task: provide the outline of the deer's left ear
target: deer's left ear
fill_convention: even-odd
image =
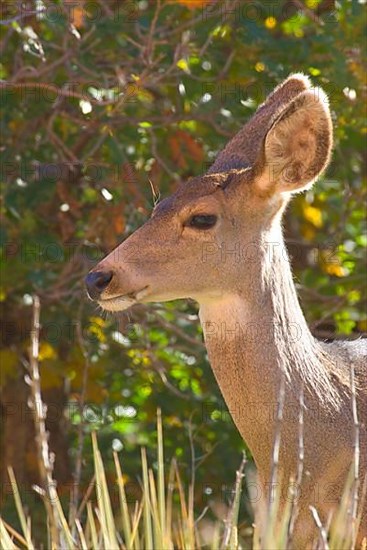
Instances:
[[[329,161],[332,145],[332,126],[327,97],[321,89],[314,88],[305,91],[300,94],[277,114],[274,122],[267,133],[264,142],[263,155],[261,161],[261,167],[256,183],[260,191],[267,193],[288,192],[298,192],[310,186],[326,167]]]

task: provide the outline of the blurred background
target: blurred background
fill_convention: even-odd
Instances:
[[[112,450],[120,452],[128,494],[133,502],[139,489],[140,447],[144,445],[153,461],[156,454],[156,408],[162,409],[167,461],[176,456],[184,480],[190,481],[195,472],[197,509],[210,504],[212,514],[218,514],[229,498],[243,446],[213,378],[206,356],[195,303],[188,301],[135,307],[127,313],[108,317],[87,300],[82,278],[94,264],[149,217],[154,202],[152,187],[164,197],[173,192],[181,181],[204,172],[224,145],[253,113],[273,87],[292,72],[302,71],[329,94],[335,132],[335,146],[331,166],[313,189],[294,198],[285,218],[285,231],[304,311],[314,335],[326,340],[367,334],[366,285],[366,97],[364,33],[365,1],[295,0],[267,1],[183,0],[57,1],[2,2],[0,83],[1,103],[1,260],[0,310],[1,314],[1,502],[4,517],[16,524],[6,467],[13,465],[23,497],[37,526],[38,498],[31,488],[39,479],[33,418],[28,406],[29,388],[26,375],[30,341],[33,293],[39,296],[41,304],[40,366],[43,398],[48,406],[47,425],[51,450],[55,453],[54,473],[62,499],[68,501],[74,482],[81,482],[79,498],[84,494],[93,475],[90,432],[96,429],[107,472],[113,477]]]

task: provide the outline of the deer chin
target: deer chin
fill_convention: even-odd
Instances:
[[[149,287],[147,286],[137,291],[122,295],[118,295],[110,298],[99,299],[98,303],[104,310],[114,312],[123,311],[129,308],[133,305],[138,303],[147,295]]]

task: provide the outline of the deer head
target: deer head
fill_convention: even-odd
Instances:
[[[202,304],[216,300],[228,294],[252,293],[264,260],[264,242],[279,235],[281,215],[292,194],[303,190],[312,184],[328,163],[332,144],[332,128],[327,99],[321,88],[311,88],[308,78],[296,73],[279,85],[260,107],[252,118],[226,146],[206,175],[194,178],[181,185],[173,195],[159,203],[154,209],[151,218],[98,264],[85,278],[89,296],[107,310],[114,311],[124,310],[136,302],[164,301],[190,297]]]

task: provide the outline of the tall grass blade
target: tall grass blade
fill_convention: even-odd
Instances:
[[[154,542],[154,548],[163,548],[163,536],[162,529],[160,524],[160,520],[155,482],[153,471],[150,468],[148,473],[149,477],[149,481],[151,500],[150,499],[151,511],[151,515],[153,528]]]
[[[125,539],[125,545],[128,550],[133,550],[131,538],[131,525],[129,512],[127,504],[127,500],[124,483],[122,472],[118,456],[115,451],[113,454],[115,465],[116,472],[117,476],[117,481],[119,492],[119,496],[121,513],[123,530],[124,535]]]
[[[8,473],[11,484],[15,502],[18,515],[22,529],[27,545],[28,550],[34,550],[33,541],[32,543],[31,535],[24,512],[17,483],[16,480],[13,469],[9,465],[8,469]]]
[[[164,454],[163,442],[163,438],[162,419],[161,409],[158,409],[157,414],[157,435],[158,457],[158,503],[160,520],[160,524],[163,537],[162,543],[166,546],[166,519],[165,486]]]
[[[115,523],[110,500],[103,462],[98,447],[96,434],[92,432],[92,439],[94,462],[96,478],[96,487],[98,502],[98,510],[105,547],[111,550],[115,550],[119,548],[116,536],[116,532]]]
[[[140,505],[136,502],[134,514],[132,524],[131,544],[134,546],[135,550],[140,550],[141,546],[140,544],[139,533],[139,529],[140,521],[142,513],[144,506],[144,495],[143,498],[140,504]]]
[[[78,533],[81,545],[81,550],[88,550],[88,546],[86,542],[83,530],[79,520],[77,519],[75,519],[76,528]]]
[[[187,535],[188,543],[191,548],[195,547],[195,533],[194,510],[194,487],[191,482],[189,486],[188,505],[188,510],[189,514],[188,516]]]
[[[4,526],[8,532],[9,534],[9,536],[13,536],[14,538],[15,539],[26,548],[27,548],[27,542],[22,535],[21,535],[14,529],[4,520],[2,519]],[[0,537],[0,541],[1,543],[1,539]],[[0,548],[2,548],[1,545]]]
[[[229,549],[238,548],[238,522],[240,506],[242,490],[242,483],[244,476],[244,470],[246,463],[246,457],[244,453],[239,470],[236,472],[236,476],[235,493],[231,509],[229,521],[230,525],[229,530]]]
[[[87,511],[88,525],[90,529],[92,545],[92,548],[95,549],[99,548],[97,530],[93,513],[92,506],[90,502],[88,502],[87,505]]]
[[[76,544],[72,535],[62,508],[61,503],[57,494],[55,490],[55,500],[54,504],[57,514],[59,524],[59,528],[61,539],[63,543],[63,547],[67,548],[69,550],[76,548]]]
[[[0,540],[1,548],[8,550],[16,550],[17,548],[15,544],[13,542],[6,528],[2,519],[0,517]]]
[[[327,538],[327,533],[322,523],[318,513],[315,507],[311,506],[310,505],[310,510],[314,519],[316,525],[319,531],[319,536],[322,550],[329,550],[329,546]],[[341,548],[338,550],[342,550]]]
[[[168,480],[167,496],[166,505],[166,529],[165,533],[167,548],[169,550],[173,548],[172,537],[172,527],[173,505],[174,482],[175,476],[175,466],[174,461],[171,461]]]
[[[143,447],[141,451],[142,459],[143,487],[144,493],[144,504],[143,508],[144,520],[144,524],[145,546],[146,550],[154,550],[153,543],[153,536],[151,518],[151,510],[150,497],[149,480],[147,462],[146,451]]]

